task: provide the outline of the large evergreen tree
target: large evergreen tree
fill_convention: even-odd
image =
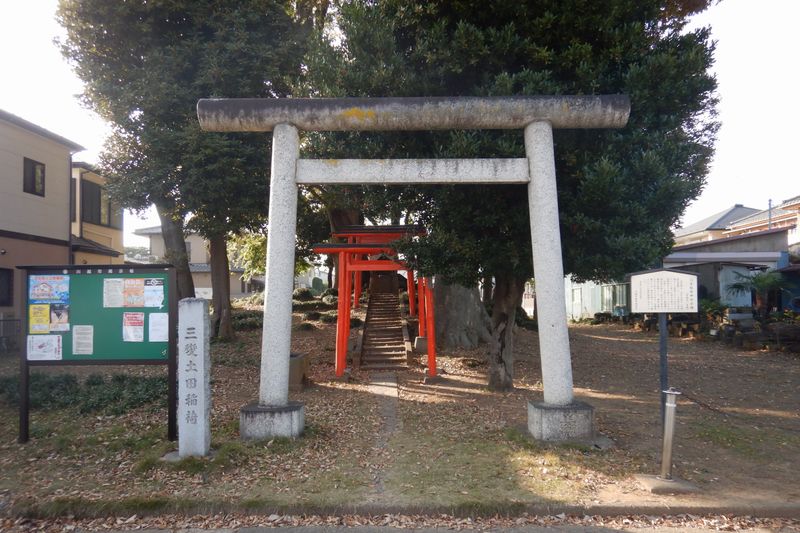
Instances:
[[[565,270],[578,279],[607,280],[650,265],[668,251],[672,242],[670,230],[691,200],[697,197],[703,186],[715,134],[715,80],[709,73],[714,51],[707,29],[686,30],[687,17],[708,7],[705,0],[610,0],[606,3],[581,0],[476,1],[353,0],[339,6],[337,39],[313,48],[309,56],[309,94],[324,96],[431,96],[574,94],[629,94],[632,102],[631,118],[625,130],[555,131],[555,146]],[[391,190],[391,194],[415,220],[431,227],[430,237],[409,249],[425,272],[468,286],[489,275],[495,279],[491,322],[490,387],[503,390],[513,384],[513,324],[525,281],[533,275],[526,189],[519,186],[459,186]],[[421,134],[331,134],[311,136],[310,153],[334,157],[524,157],[522,132],[456,132]]]
[[[262,135],[206,133],[199,130],[195,109],[199,97],[277,97],[289,94],[288,81],[299,72],[306,22],[293,20],[289,3],[276,0],[168,0],[117,2],[98,0],[60,0],[58,19],[68,32],[61,49],[85,84],[83,101],[113,125],[113,134],[101,158],[113,194],[124,206],[139,210],[155,203],[161,218],[165,239],[182,274],[181,296],[194,296],[182,236],[184,216],[193,214],[188,226],[210,240],[215,323],[223,337],[232,333],[225,314],[229,306],[229,273],[225,244],[228,233],[262,225],[266,212],[269,148]],[[300,2],[306,17],[314,17],[316,2]]]

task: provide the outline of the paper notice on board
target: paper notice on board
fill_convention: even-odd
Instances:
[[[105,278],[103,286],[103,308],[116,308],[124,306],[123,287],[123,278]]]
[[[72,329],[72,355],[93,355],[93,325],[75,325]]]
[[[27,338],[27,359],[30,361],[49,361],[62,359],[62,337],[59,335],[29,335]]]
[[[168,313],[150,313],[148,316],[148,338],[149,342],[168,342]]]
[[[70,331],[69,317],[70,309],[70,304],[50,304],[50,332],[59,331]]]
[[[123,342],[144,342],[144,312],[127,312],[123,314]]]
[[[70,275],[31,275],[29,278],[29,287],[28,298],[30,303],[69,303],[70,293]]]
[[[144,307],[145,303],[144,294],[144,278],[124,278],[124,288],[123,292],[124,296],[124,307]]]
[[[156,307],[160,308],[163,307],[164,297],[164,280],[156,278],[149,278],[144,280],[144,307]]]
[[[50,332],[50,304],[31,304],[29,307],[29,334],[46,334]]]

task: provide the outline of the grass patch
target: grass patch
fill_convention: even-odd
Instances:
[[[753,429],[727,424],[722,424],[707,420],[700,425],[695,426],[695,433],[700,439],[717,446],[728,449],[747,457],[754,458],[763,454],[753,442],[758,439]],[[762,431],[757,434],[762,439],[765,437]]]

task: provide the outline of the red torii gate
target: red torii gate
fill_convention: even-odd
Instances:
[[[409,300],[410,311],[413,304],[413,270],[404,263],[390,259],[369,259],[364,256],[380,254],[396,257],[396,251],[391,245],[384,243],[326,243],[318,244],[313,247],[315,253],[338,254],[338,310],[335,361],[335,372],[337,377],[341,377],[346,367],[347,348],[350,331],[350,310],[356,307],[360,293],[361,271],[406,271],[408,276]],[[429,279],[418,275],[417,288],[417,305],[419,313],[419,335],[427,339],[428,377],[437,376],[436,363],[434,306],[432,290]],[[377,232],[359,235],[355,232],[344,231],[333,234],[337,236],[347,236],[348,240],[377,237]],[[351,305],[351,293],[356,285],[355,304]],[[354,273],[358,281],[354,284]],[[395,235],[388,232],[381,235]],[[404,231],[400,236],[409,234]],[[392,240],[399,238],[395,236]]]
[[[377,226],[355,225],[341,226],[340,230],[332,232],[332,237],[346,239],[348,243],[361,244],[387,244],[408,236],[423,235],[427,233],[423,225],[387,225]],[[413,270],[407,269],[407,289],[409,297],[409,316],[416,316],[416,306]],[[359,307],[359,302],[362,286],[362,271],[355,271],[354,298],[354,309]]]

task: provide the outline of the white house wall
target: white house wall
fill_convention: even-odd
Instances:
[[[67,241],[70,237],[69,197],[70,165],[71,158],[69,149],[65,146],[0,119],[0,196],[2,203],[0,210],[0,226],[3,230]],[[45,197],[23,192],[24,157],[45,164]]]

